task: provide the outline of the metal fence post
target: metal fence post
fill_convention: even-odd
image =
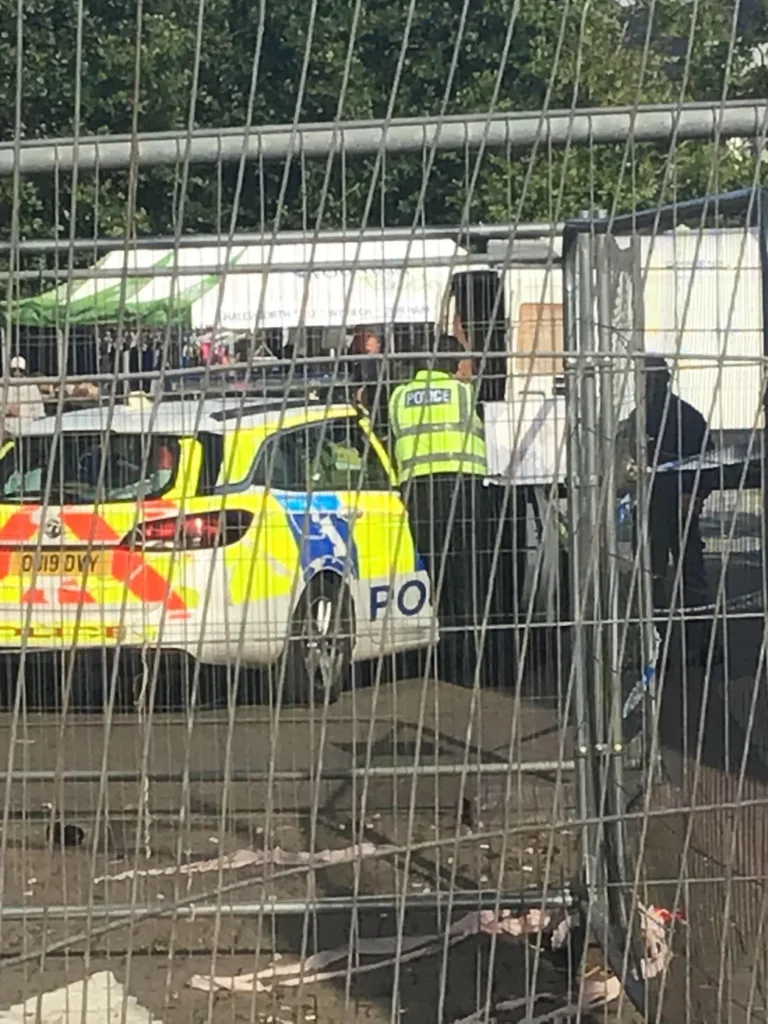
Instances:
[[[610,364],[613,341],[608,242],[603,226],[597,235],[587,212],[581,214],[589,229],[577,230],[575,240],[566,253],[567,350],[578,357],[570,361],[568,384],[568,482],[571,531],[575,729],[578,754],[578,813],[582,821],[581,846],[583,881],[582,906],[588,928],[599,941],[637,1008],[645,1006],[644,990],[630,972],[638,953],[632,948],[629,974],[625,962],[625,939],[632,936],[624,892],[628,875],[621,813],[624,809],[621,766],[622,740],[621,672],[619,663],[617,542],[615,520],[615,445],[614,372]]]
[[[618,549],[616,527],[616,496],[617,490],[615,466],[616,436],[614,349],[614,333],[612,326],[611,289],[608,237],[603,233],[594,236],[598,337],[600,355],[599,372],[599,435],[598,440],[600,475],[600,541],[596,554],[602,616],[600,622],[600,653],[602,661],[602,703],[608,726],[599,739],[606,743],[610,758],[610,769],[606,799],[608,813],[620,813],[624,808],[622,776],[622,693],[619,639]],[[617,854],[623,864],[624,853],[621,828],[616,828]],[[598,216],[606,219],[607,211],[600,210]]]
[[[571,597],[573,621],[573,669],[576,742],[578,753],[578,793],[580,817],[591,823],[583,829],[581,845],[584,879],[592,902],[599,883],[599,837],[595,754],[594,743],[601,730],[600,711],[593,698],[595,674],[598,667],[598,652],[595,643],[595,625],[599,620],[599,603],[594,581],[594,560],[597,540],[597,399],[594,360],[589,358],[594,349],[593,247],[590,235],[582,232],[568,254],[566,268],[566,298],[569,313],[566,346],[569,353],[579,355],[571,363],[567,377],[568,455],[568,495],[571,572]]]

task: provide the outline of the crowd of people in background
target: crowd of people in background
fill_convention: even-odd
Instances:
[[[191,330],[175,326],[139,329],[134,327],[76,328],[70,338],[66,353],[67,376],[79,378],[97,377],[103,382],[113,376],[140,378],[171,370],[237,366],[269,360],[274,366],[277,359],[286,367],[298,356],[302,369],[317,374],[330,373],[338,379],[341,375],[357,386],[356,398],[367,403],[374,401],[375,386],[381,379],[385,369],[388,375],[396,375],[396,368],[388,367],[383,353],[392,347],[392,340],[381,325],[359,325],[346,330],[342,328],[266,329],[259,332],[206,329]],[[32,337],[14,340],[12,351],[25,359],[28,376],[58,377],[61,352],[53,338]],[[349,357],[334,368],[334,356]],[[422,335],[429,336],[428,325],[423,325]]]
[[[174,330],[146,330],[106,331],[100,341],[99,374],[106,375],[118,373],[139,374],[156,372],[163,368],[195,368],[210,365],[229,365],[233,360],[233,341],[230,335],[210,330],[178,332]]]
[[[218,331],[211,328],[192,330],[173,327],[146,329],[98,327],[87,343],[95,346],[95,357],[87,360],[74,359],[70,350],[67,361],[72,379],[63,385],[65,400],[94,402],[110,391],[109,378],[119,379],[118,393],[138,392],[153,393],[168,383],[158,384],[158,377],[169,371],[232,367],[233,381],[244,365],[269,364],[269,372],[277,376],[299,355],[307,357],[294,372],[295,377],[329,375],[350,387],[350,397],[378,415],[380,429],[385,427],[391,372],[384,357],[384,332],[382,326],[359,326],[347,332],[334,328],[334,339],[324,339],[320,329],[308,329],[300,342],[296,330],[273,329],[257,332]],[[17,349],[10,370],[12,374],[22,370],[25,377],[56,376],[55,372],[44,373],[33,350],[31,364]],[[61,388],[49,380],[34,386],[45,406],[54,407]],[[338,366],[328,365],[328,355],[349,356]],[[86,339],[70,340],[70,349],[82,344]],[[33,338],[25,347],[36,344]]]

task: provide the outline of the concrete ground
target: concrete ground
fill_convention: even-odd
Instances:
[[[6,712],[0,721],[0,764],[12,775],[4,790],[0,938],[0,1011],[30,996],[110,969],[138,1002],[167,1024],[189,1020],[437,1021],[441,998],[446,1022],[463,1017],[486,1004],[532,991],[552,992],[556,1002],[537,1002],[537,1013],[564,1002],[574,974],[566,958],[538,957],[531,940],[475,936],[413,964],[272,993],[209,996],[185,985],[191,975],[247,973],[268,962],[347,944],[353,923],[365,937],[397,936],[399,928],[393,895],[404,898],[403,934],[432,934],[466,911],[482,889],[516,893],[546,883],[552,893],[566,885],[577,867],[577,831],[564,827],[574,805],[572,770],[559,774],[553,766],[572,757],[569,732],[560,732],[555,698],[535,693],[517,701],[509,690],[472,692],[446,684],[413,680],[347,693],[327,716],[255,705],[202,711],[122,712],[109,723],[103,713],[49,710]],[[344,849],[357,840],[392,849],[384,855],[313,871],[270,865],[183,875],[178,867],[236,851]],[[98,882],[100,876],[147,868],[170,868],[168,875]],[[322,909],[327,898],[350,901],[357,891],[360,909]],[[507,771],[510,754],[515,761],[540,763],[537,771]],[[418,763],[425,772],[392,777],[392,768],[411,769]],[[103,914],[109,905],[112,914],[133,912],[133,923]],[[439,916],[423,905],[439,895]],[[453,774],[437,776],[435,768],[450,764]],[[466,904],[450,912],[450,895]],[[272,899],[285,913],[271,914]],[[51,843],[50,822],[59,825]]]
[[[510,666],[499,666],[507,687],[473,693],[447,684],[413,679],[348,692],[326,717],[306,711],[274,711],[250,700],[189,713],[180,709],[178,681],[160,677],[163,709],[131,708],[134,679],[121,680],[122,708],[111,717],[82,708],[100,705],[104,677],[98,666],[77,667],[71,680],[75,705],[63,716],[52,667],[30,660],[25,705],[0,713],[0,769],[4,775],[0,870],[0,1024],[20,1024],[5,1011],[25,998],[109,970],[146,1011],[167,1024],[185,1021],[455,1021],[503,998],[550,991],[556,999],[537,1003],[533,1016],[565,1001],[577,972],[566,957],[538,956],[533,940],[476,936],[413,963],[273,993],[207,995],[186,985],[192,975],[238,975],[301,955],[347,945],[352,928],[367,938],[433,934],[466,911],[448,903],[499,889],[510,895],[544,884],[552,894],[568,883],[578,868],[573,773],[554,767],[574,755],[549,660],[531,667],[517,701]],[[745,614],[728,633],[725,665],[710,676],[710,706],[701,718],[704,673],[667,668],[660,726],[666,776],[654,791],[651,809],[666,813],[650,820],[637,848],[645,899],[672,906],[680,888],[689,922],[677,929],[674,966],[662,1001],[670,1021],[764,1020],[763,980],[756,965],[764,951],[765,778],[758,763],[739,768],[751,711],[764,624],[762,616]],[[358,841],[375,844],[379,855],[328,868],[259,866],[188,875],[179,869],[236,850],[341,850]],[[736,568],[739,594],[758,588],[760,559],[746,551]],[[766,749],[764,685],[758,692],[749,744]],[[135,869],[170,868],[166,875],[96,881]],[[723,807],[720,814],[690,815],[691,804]],[[508,772],[509,760],[527,763],[530,770]],[[438,896],[439,913],[424,907]],[[697,792],[690,787],[698,763]],[[624,1006],[620,1019],[636,1019]]]

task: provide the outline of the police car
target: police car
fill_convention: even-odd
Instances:
[[[118,647],[179,651],[208,664],[272,665],[281,660],[282,699],[293,702],[336,698],[348,680],[351,662],[427,646],[436,631],[427,572],[418,554],[388,455],[363,415],[350,404],[320,405],[280,398],[163,399],[134,408],[124,405],[76,411],[30,423],[0,450],[0,650]]]

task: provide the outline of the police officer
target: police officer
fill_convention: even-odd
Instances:
[[[686,624],[687,660],[697,659],[705,655],[712,627],[709,613],[702,609],[710,603],[711,595],[704,562],[704,545],[700,529],[700,517],[704,502],[713,489],[710,473],[682,472],[671,470],[658,471],[661,467],[701,455],[714,447],[706,421],[699,411],[671,391],[671,377],[665,360],[657,356],[647,356],[644,363],[647,464],[652,471],[648,515],[648,526],[653,605],[657,611],[669,609],[674,595],[670,593],[669,570],[676,574],[679,565],[682,582],[682,606],[687,609],[700,608]],[[636,411],[632,411],[626,423],[626,440],[634,446],[637,434]],[[719,657],[719,639],[714,650]]]
[[[484,607],[483,576],[477,538],[483,534],[477,527],[485,521],[483,480],[488,470],[483,426],[476,410],[473,384],[458,379],[460,342],[447,333],[438,339],[428,367],[417,372],[413,380],[394,389],[389,404],[389,419],[399,480],[420,555],[427,557],[441,622],[440,677],[462,685],[473,685],[477,661],[475,631]]]

